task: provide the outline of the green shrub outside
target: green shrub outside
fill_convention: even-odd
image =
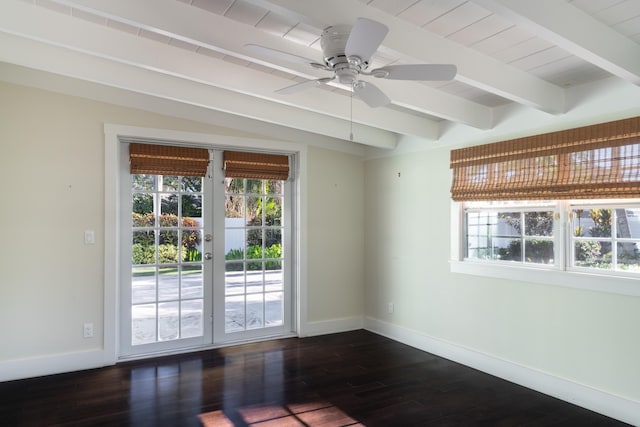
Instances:
[[[155,250],[154,246],[145,245],[138,243],[132,244],[132,260],[133,264],[155,264]],[[177,263],[178,253],[177,247],[165,244],[165,245],[158,245],[158,255],[160,263]]]
[[[267,270],[281,269],[281,261],[278,259],[282,257],[282,245],[278,243],[266,248],[264,252],[265,266]],[[246,260],[263,259],[262,246],[260,245],[252,245],[247,248]],[[239,260],[244,260],[243,249],[231,249],[225,256],[225,260],[230,261]],[[247,265],[247,270],[253,271],[262,269],[260,263],[250,262]],[[238,271],[242,269],[241,264],[227,264],[227,271]],[[274,259],[274,258],[279,260],[269,261],[269,259]]]
[[[155,263],[155,250],[154,246],[144,245],[140,243],[134,243],[132,246],[132,260],[133,264],[151,264]]]
[[[537,239],[525,240],[525,250],[526,262],[539,263],[545,263],[553,262],[554,254],[553,242],[551,241]],[[499,260],[511,260],[520,261],[522,256],[522,244],[520,240],[512,240],[507,248],[499,248]]]
[[[154,246],[155,242],[154,231],[150,230],[137,230],[133,232],[132,262],[135,264],[151,264],[155,263],[155,251]],[[160,263],[176,263],[178,260],[178,234],[176,230],[160,230],[159,235],[158,255]],[[198,230],[194,230],[184,229],[182,233],[182,261],[200,261],[202,256],[197,248],[201,241],[201,237]],[[152,212],[146,213],[134,213],[132,215],[132,222],[134,227],[154,227],[155,217]],[[179,220],[178,216],[174,214],[163,214],[159,216],[160,227],[177,227]],[[198,227],[197,222],[191,218],[182,218],[182,227]]]
[[[575,259],[578,265],[585,266],[597,266],[598,262],[602,257],[601,251],[602,249],[600,241],[578,241],[575,245]]]
[[[158,251],[159,263],[173,263],[177,262],[178,258],[178,248],[173,245],[166,244],[158,246]]]
[[[243,253],[242,249],[231,249],[225,256],[225,260],[242,260],[243,258]]]

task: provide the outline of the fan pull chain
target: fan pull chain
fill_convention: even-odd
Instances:
[[[355,82],[350,93],[350,141],[353,142],[353,95],[355,87]]]

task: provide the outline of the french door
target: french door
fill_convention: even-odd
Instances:
[[[211,151],[212,159],[206,177],[147,174],[128,174],[121,187],[123,193],[121,215],[121,263],[129,268],[121,268],[120,305],[120,357],[127,357],[200,348],[218,344],[282,336],[292,332],[291,239],[290,235],[292,190],[289,181],[237,178],[224,178],[220,151]]]

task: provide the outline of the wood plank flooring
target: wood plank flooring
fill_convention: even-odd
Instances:
[[[626,425],[606,417],[368,332],[362,330],[302,339],[291,338],[121,364],[93,370],[0,383],[0,426],[258,426],[262,427],[315,426],[618,426]]]

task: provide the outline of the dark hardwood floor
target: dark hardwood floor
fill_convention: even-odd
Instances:
[[[624,424],[595,413],[365,331],[343,333],[302,339],[285,339],[121,364],[99,369],[10,382],[0,383],[0,426],[99,426],[103,425],[164,426],[412,426],[620,426]]]

